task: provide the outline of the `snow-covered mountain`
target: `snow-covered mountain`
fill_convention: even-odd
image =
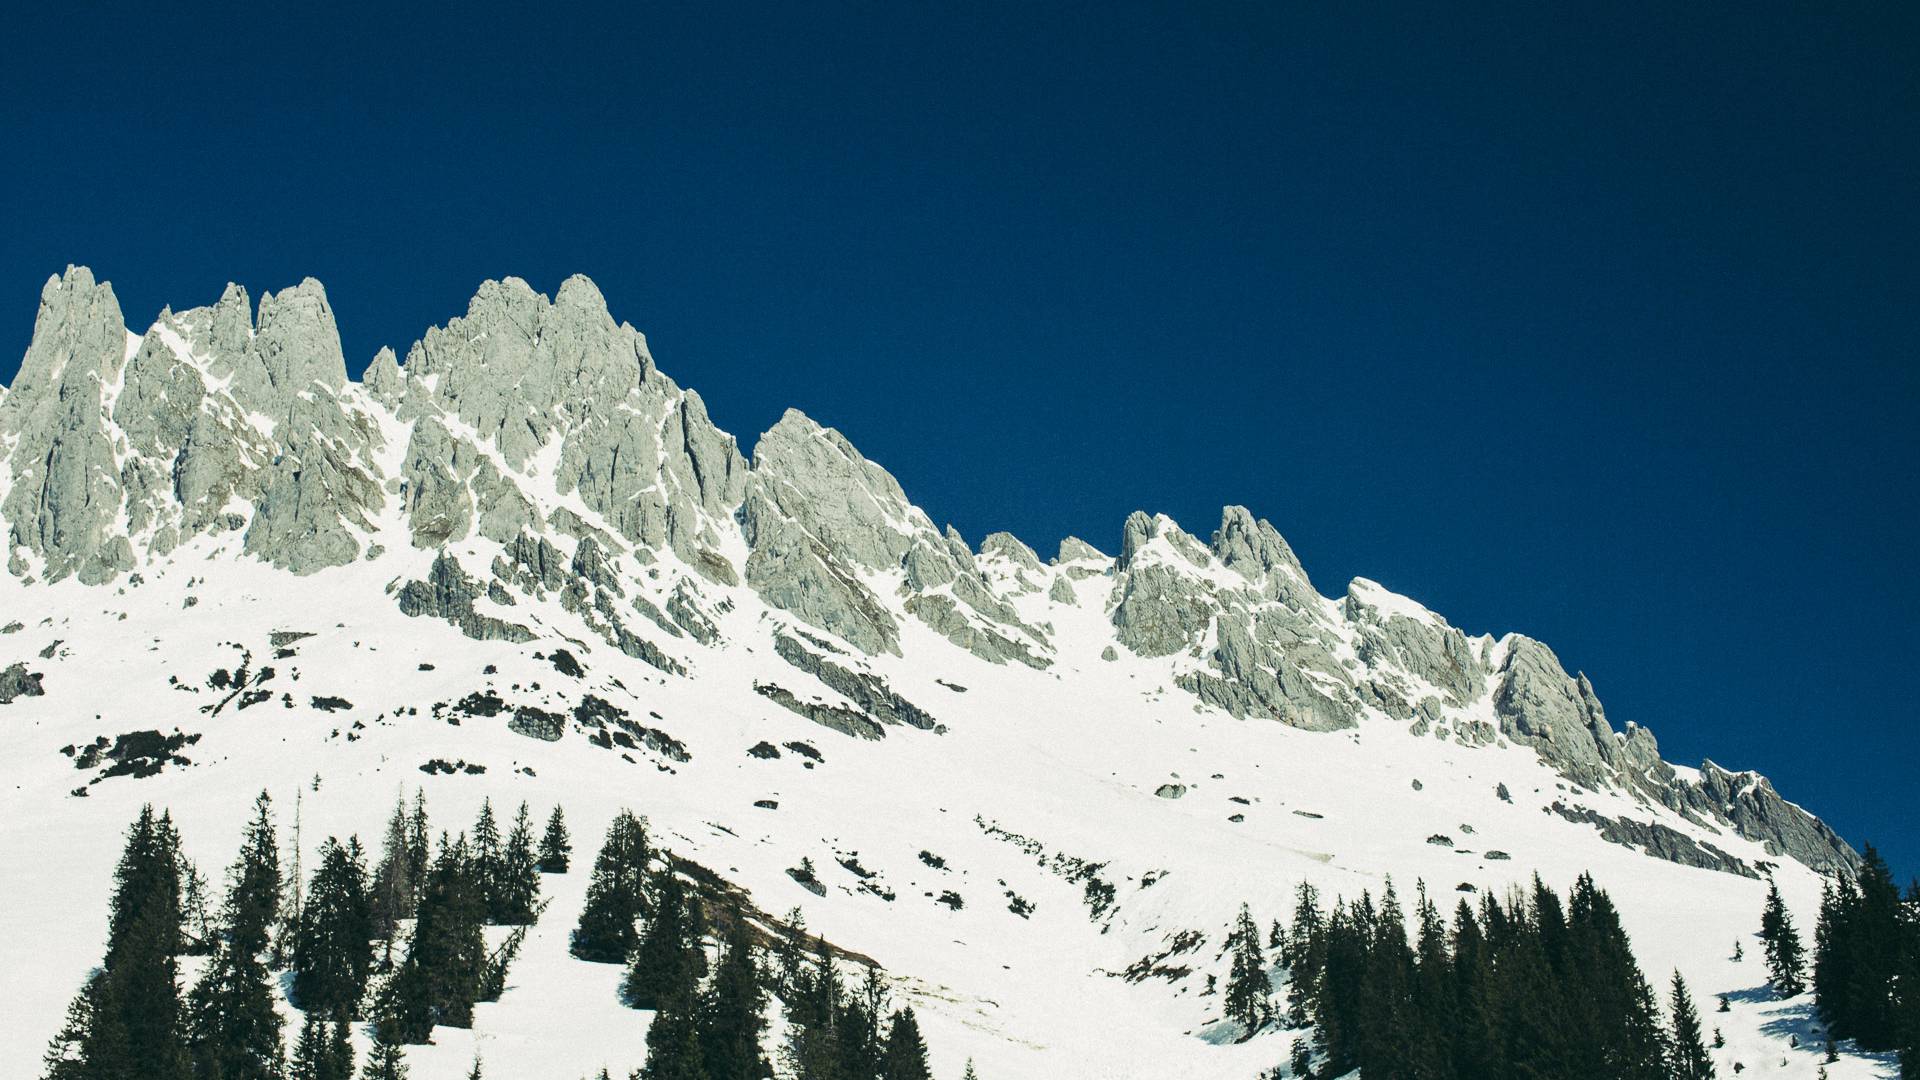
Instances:
[[[646,814],[661,842],[737,884],[766,912],[801,907],[812,929],[883,966],[918,1012],[943,1076],[971,1056],[985,1077],[1248,1077],[1285,1059],[1290,1035],[1237,1041],[1209,984],[1242,901],[1263,921],[1285,912],[1301,879],[1330,897],[1420,879],[1435,893],[1498,892],[1537,873],[1559,889],[1589,869],[1614,896],[1649,974],[1680,968],[1702,998],[1731,994],[1720,1061],[1810,1079],[1822,1061],[1804,1000],[1770,1000],[1759,961],[1729,955],[1757,927],[1768,874],[1810,927],[1823,874],[1855,865],[1853,849],[1757,774],[1669,765],[1645,727],[1613,728],[1590,682],[1526,636],[1473,636],[1365,578],[1323,597],[1275,527],[1234,506],[1205,541],[1163,516],[1134,513],[1117,530],[1117,555],[1068,537],[1051,560],[1005,532],[973,544],[936,524],[842,434],[791,410],[745,454],[580,276],[547,298],[517,279],[485,283],[462,315],[350,380],[324,289],[311,280],[253,303],[241,288],[130,333],[110,286],[72,267],[46,284],[31,346],[0,402],[0,517],[10,548],[0,596],[0,860],[12,885],[0,910],[0,968],[9,978],[0,1075],[28,1077],[105,939],[108,884],[121,831],[143,801],[170,807],[203,867],[227,862],[256,790],[300,805],[306,854],[330,833],[375,836],[402,786],[424,785],[438,823],[465,824],[481,801],[564,805],[586,856],[619,807]],[[638,1064],[648,1015],[618,1004],[617,971],[565,955],[585,875],[564,876],[501,1001],[408,1055],[418,1078],[462,1075],[478,1046],[497,1075],[566,1078]],[[1849,1056],[1830,1075],[1874,1076],[1886,1063]],[[787,873],[805,858],[821,871],[815,889]]]

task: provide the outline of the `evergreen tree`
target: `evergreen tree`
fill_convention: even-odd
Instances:
[[[414,915],[417,880],[413,875],[409,828],[404,794],[396,797],[383,841],[381,859],[374,873],[370,899],[375,931],[382,940],[392,939],[399,922]]]
[[[569,868],[572,848],[568,831],[565,824],[562,808],[556,804],[548,820],[539,848],[538,867],[540,873],[565,874]]]
[[[886,988],[877,968],[869,966],[858,989],[843,998],[835,1025],[839,1056],[838,1076],[849,1079],[868,1080],[877,1076],[883,1064],[884,1045],[880,1023],[886,1006]]]
[[[678,997],[694,998],[705,971],[705,957],[701,942],[704,930],[698,899],[690,896],[670,864],[655,875],[653,910],[638,944],[632,951],[632,960],[623,988],[628,1005],[638,1009],[660,1009]]]
[[[344,847],[331,837],[321,847],[312,887],[295,932],[292,950],[293,977],[290,995],[296,1007],[312,1012],[355,1014],[365,990],[373,960],[372,939],[376,933],[372,899],[366,883],[364,861],[357,840]]]
[[[909,1006],[893,1013],[889,1021],[881,1076],[883,1080],[931,1080],[931,1072],[926,1045],[919,1028],[913,1009]]]
[[[525,925],[534,922],[540,887],[538,864],[534,851],[528,806],[522,801],[517,812],[513,827],[501,851],[494,883],[490,921],[500,925]]]
[[[1674,1080],[1713,1080],[1716,1074],[1702,1037],[1700,1020],[1683,978],[1676,970],[1672,980],[1671,1005],[1673,1034],[1670,1073]]]
[[[331,1027],[331,1037],[328,1048],[327,1068],[320,1080],[353,1080],[354,1070],[354,1053],[350,1039],[351,1025],[348,1017],[343,1014],[334,1017]]]
[[[479,889],[487,922],[497,922],[495,915],[500,911],[502,904],[501,890],[502,846],[501,836],[490,799],[483,799],[470,844],[473,877]]]
[[[256,954],[266,949],[270,932],[281,906],[282,881],[279,862],[279,845],[272,819],[270,796],[263,790],[254,803],[255,816],[245,831],[241,853],[230,875],[231,883],[224,918],[227,939],[243,954]]]
[[[624,810],[613,821],[595,863],[584,906],[571,939],[571,953],[579,959],[607,963],[623,963],[638,941],[636,919],[643,913],[646,866],[650,856],[644,823]]]
[[[972,1060],[970,1057],[966,1062],[962,1076],[962,1080],[979,1080]]]
[[[1882,1051],[1899,1049],[1902,1038],[1898,992],[1901,971],[1911,951],[1900,898],[1887,866],[1872,845],[1866,845],[1858,877],[1850,881],[1843,878],[1829,887],[1824,895],[1816,937],[1813,979],[1817,1010],[1835,1038],[1854,1038],[1864,1050]]]
[[[288,1068],[288,1080],[328,1080],[327,1074],[331,1063],[331,1047],[326,1024],[318,1012],[307,1012]]]
[[[1771,982],[1782,996],[1791,997],[1804,991],[1805,964],[1802,944],[1776,884],[1770,881],[1766,905],[1763,911],[1760,935],[1764,945],[1765,960]]]
[[[279,1080],[285,1064],[280,1017],[276,1009],[271,976],[262,955],[268,947],[268,929],[279,909],[280,885],[278,847],[271,819],[270,800],[264,791],[255,802],[255,817],[246,832],[241,851],[230,874],[230,887],[223,913],[225,933],[215,956],[194,988],[188,1002],[188,1047],[194,1074],[202,1080]]]
[[[218,929],[211,912],[208,882],[197,866],[183,858],[180,865],[179,876],[182,883],[183,935],[182,952],[187,955],[211,955],[218,945]]]
[[[382,1015],[373,1026],[373,1045],[362,1073],[362,1080],[407,1080],[408,1072],[396,1019],[392,1013]]]
[[[819,940],[813,965],[798,967],[784,999],[788,1024],[782,1055],[789,1074],[796,1080],[842,1080],[838,1022],[843,1014],[844,988],[826,941]]]
[[[1226,1016],[1244,1028],[1243,1039],[1248,1038],[1267,1022],[1270,1013],[1268,996],[1271,988],[1261,947],[1259,931],[1247,905],[1243,903],[1229,940],[1232,957],[1224,1004]]]
[[[682,994],[661,1003],[647,1031],[646,1042],[648,1055],[645,1066],[637,1073],[637,1080],[710,1080],[705,1071],[694,997]]]
[[[772,1072],[760,1044],[764,1035],[766,995],[763,976],[755,956],[752,936],[744,915],[735,909],[728,924],[724,946],[710,986],[701,999],[699,1024],[703,1061],[708,1080],[759,1080]]]
[[[470,1028],[473,1008],[481,990],[488,956],[482,930],[484,907],[464,837],[450,843],[443,840],[441,852],[429,871],[406,956],[392,980],[389,1024],[394,1040],[407,1043],[428,1042],[434,1024]]]
[[[177,957],[183,947],[179,839],[168,815],[155,816],[151,806],[145,806],[127,832],[127,841],[115,872],[115,890],[109,906],[109,941],[106,957],[69,1008],[65,1023],[44,1058],[50,1080],[183,1080],[189,1073],[181,1014]]]
[[[417,788],[411,813],[408,819],[406,833],[407,875],[413,886],[413,898],[416,902],[423,889],[432,860],[431,840],[424,788]]]

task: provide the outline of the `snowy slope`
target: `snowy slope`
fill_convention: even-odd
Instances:
[[[575,873],[545,879],[554,902],[516,963],[504,999],[407,1056],[422,1080],[462,1075],[477,1051],[495,1075],[565,1078],[638,1065],[649,1015],[619,1006],[617,969],[571,960],[565,946],[600,834],[623,806],[646,816],[658,841],[740,885],[763,911],[801,908],[811,929],[880,964],[921,1017],[939,1074],[1005,1077],[1249,1077],[1285,1059],[1291,1033],[1238,1041],[1206,985],[1242,901],[1263,924],[1290,911],[1295,883],[1312,880],[1327,898],[1423,881],[1447,909],[1462,889],[1499,893],[1538,874],[1561,891],[1585,870],[1614,895],[1650,980],[1679,968],[1727,1042],[1716,1061],[1811,1079],[1822,1061],[1805,1000],[1772,1000],[1753,938],[1770,868],[1803,928],[1812,926],[1824,862],[1851,852],[1801,843],[1810,818],[1775,836],[1747,823],[1740,800],[1777,799],[1762,779],[1736,779],[1724,808],[1701,807],[1711,776],[1662,764],[1644,731],[1612,732],[1583,679],[1526,675],[1527,639],[1466,638],[1419,604],[1361,579],[1339,601],[1319,596],[1282,543],[1238,542],[1235,514],[1207,546],[1165,518],[1129,520],[1118,559],[1068,546],[1049,564],[1008,538],[972,548],[933,524],[837,433],[789,416],[747,461],[702,429],[704,408],[653,370],[643,342],[628,404],[566,417],[522,440],[511,403],[543,393],[523,370],[499,390],[504,411],[445,396],[504,362],[392,373],[298,392],[358,419],[314,442],[371,479],[341,518],[352,555],[296,565],[256,540],[282,511],[243,469],[221,506],[238,524],[196,530],[177,488],[138,498],[134,459],[189,451],[127,432],[124,373],[100,373],[99,428],[125,499],[97,535],[127,540],[126,558],[92,562],[22,524],[15,493],[45,479],[18,461],[0,473],[16,565],[0,585],[0,669],[19,661],[45,691],[0,705],[1,970],[7,973],[0,1076],[27,1076],[104,943],[108,886],[121,832],[143,802],[172,809],[192,858],[217,882],[257,790],[271,791],[285,827],[299,792],[306,863],[329,833],[374,842],[397,793],[424,785],[435,827],[466,828],[480,803],[565,807],[577,847]],[[276,419],[234,396],[245,365],[195,353],[193,313],[123,347],[158,341],[205,389],[198,412],[260,444],[259,470],[296,450],[295,406]],[[84,748],[133,731],[195,735],[153,776],[111,776]],[[669,739],[603,749],[574,710],[591,694]],[[1658,857],[1569,815],[1658,826],[1722,870]],[[878,685],[937,724],[893,723],[847,679]],[[517,705],[566,717],[556,742],[508,726]],[[1187,974],[1124,976],[1191,930],[1202,943],[1164,963]],[[14,392],[0,421],[9,451],[38,437]],[[228,698],[208,677],[246,665],[263,695]],[[1115,899],[1096,914],[1074,869],[1095,864]],[[1889,1063],[1851,1056],[1828,1068],[1834,1078],[1891,1075]],[[510,713],[462,716],[458,701],[492,690]],[[811,745],[823,760],[748,755],[759,743]],[[489,535],[489,514],[517,514],[498,477],[529,504],[510,529]],[[828,888],[816,897],[785,873],[806,857]],[[1287,652],[1264,629],[1283,619],[1312,650]],[[802,712],[871,724],[883,737],[862,739]],[[506,535],[548,543],[561,568],[543,566]],[[1562,691],[1587,727],[1570,734],[1556,704]],[[579,659],[578,677],[555,667],[555,648]],[[423,772],[436,759],[485,771]],[[795,647],[840,675],[796,665]],[[645,438],[605,431],[641,421]],[[422,347],[405,367],[437,363]]]

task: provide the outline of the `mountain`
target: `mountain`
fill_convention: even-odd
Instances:
[[[299,792],[303,854],[330,833],[374,839],[401,788],[423,785],[439,826],[471,821],[481,799],[564,806],[586,856],[618,808],[645,814],[663,843],[739,888],[764,913],[799,907],[815,932],[885,969],[919,1014],[942,1076],[971,1056],[984,1076],[1251,1076],[1286,1059],[1290,1035],[1236,1041],[1213,987],[1240,902],[1264,921],[1285,914],[1300,880],[1332,897],[1420,881],[1437,894],[1499,894],[1538,875],[1559,889],[1587,870],[1612,892],[1650,974],[1681,968],[1699,995],[1731,995],[1723,1059],[1811,1078],[1819,1063],[1801,1001],[1769,1001],[1757,959],[1729,960],[1735,940],[1756,929],[1769,875],[1808,928],[1825,874],[1857,867],[1854,849],[1757,774],[1668,764],[1647,728],[1612,726],[1591,683],[1530,637],[1470,636],[1419,604],[1362,578],[1324,597],[1276,528],[1235,506],[1204,541],[1165,516],[1133,513],[1112,538],[1117,554],[1069,536],[1049,559],[1006,532],[972,543],[913,504],[897,480],[838,432],[791,410],[745,453],[581,276],[546,297],[517,279],[484,283],[461,315],[350,379],[325,290],[312,279],[253,303],[243,288],[130,333],[111,287],[72,267],[45,285],[30,347],[0,402],[0,519],[10,546],[0,589],[0,865],[26,870],[0,925],[0,970],[44,990],[11,1011],[0,1074],[30,1076],[67,1000],[100,955],[116,838],[142,802],[171,807],[200,866],[224,866],[260,788],[288,815]],[[584,874],[559,883],[501,1001],[408,1055],[416,1077],[462,1076],[477,1047],[498,1075],[570,1077],[639,1063],[648,1014],[618,1004],[617,971],[566,957]],[[1832,1075],[1872,1075],[1883,1063],[1847,1057]]]

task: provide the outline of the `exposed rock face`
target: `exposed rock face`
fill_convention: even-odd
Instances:
[[[1055,675],[1096,655],[1182,689],[1182,705],[1324,732],[1382,723],[1468,748],[1498,742],[1528,747],[1580,789],[1622,791],[1699,836],[1621,818],[1591,822],[1615,839],[1660,857],[1744,872],[1702,836],[1733,834],[1822,870],[1855,866],[1858,856],[1823,823],[1777,795],[1766,780],[1705,765],[1696,780],[1667,765],[1646,728],[1613,729],[1591,684],[1536,640],[1468,636],[1413,601],[1359,578],[1336,600],[1322,597],[1278,529],[1233,505],[1204,544],[1167,517],[1135,512],[1121,525],[1117,558],[1070,536],[1047,563],[1010,533],[990,534],[976,551],[912,503],[896,479],[839,433],[792,410],[758,440],[751,463],[709,417],[702,399],[658,371],[642,334],[614,318],[591,281],[572,277],[550,299],[516,278],[483,283],[463,315],[428,331],[403,354],[383,348],[352,382],[325,290],[312,279],[259,300],[231,284],[211,306],[161,314],[142,337],[128,333],[112,289],[80,267],[46,282],[31,344],[13,384],[0,392],[0,517],[15,578],[125,584],[190,544],[197,559],[243,555],[301,575],[402,557],[394,601],[405,614],[447,620],[470,637],[524,642],[558,632],[575,643],[596,638],[663,673],[683,675],[742,629],[727,613],[754,597],[817,633],[774,619],[777,655],[849,703],[822,704],[789,679],[756,687],[766,699],[848,734],[879,739],[893,725],[939,730],[934,718],[896,693],[861,659],[931,649]],[[1108,638],[1056,641],[1055,625],[1085,626],[1091,613],[1109,620]],[[38,684],[18,665],[0,674],[0,693],[31,694]],[[533,715],[521,725],[537,739],[562,730]],[[422,578],[418,550],[437,553]]]
[[[427,616],[445,619],[458,627],[465,636],[479,640],[530,641],[534,636],[526,627],[474,611],[474,601],[486,595],[486,590],[463,570],[457,560],[443,551],[435,560],[427,579],[411,581],[401,588],[398,599],[400,610],[410,616]]]
[[[75,574],[89,584],[102,582],[132,567],[133,552],[125,536],[113,531],[123,498],[118,457],[101,415],[106,389],[117,381],[128,353],[128,337],[112,287],[95,281],[87,269],[70,267],[62,277],[49,280],[43,290],[32,341],[8,394],[0,404],[0,439],[15,440],[10,452],[11,484],[1,508],[9,524],[9,541],[44,560],[44,576],[51,581]],[[18,574],[26,565],[16,560]]]
[[[1550,809],[1568,821],[1593,824],[1599,829],[1604,839],[1668,861],[1755,878],[1762,876],[1750,866],[1707,842],[1696,840],[1668,826],[1655,822],[1645,822],[1624,818],[1609,818],[1583,807],[1571,807],[1556,801]]]
[[[39,673],[29,673],[24,664],[16,662],[0,670],[0,704],[7,704],[21,697],[43,696],[42,677]]]
[[[1708,819],[1726,820],[1744,838],[1764,844],[1768,852],[1792,858],[1825,872],[1857,871],[1860,857],[1825,822],[1781,798],[1767,779],[1754,773],[1730,773],[1709,761],[1703,763],[1698,784],[1675,782],[1668,790],[1674,797],[1668,805],[1678,803]]]
[[[885,724],[900,724],[937,732],[946,730],[932,716],[891,690],[884,681],[870,674],[851,671],[814,654],[790,637],[778,634],[775,639],[776,652],[783,660],[816,678],[857,705],[866,715]]]

